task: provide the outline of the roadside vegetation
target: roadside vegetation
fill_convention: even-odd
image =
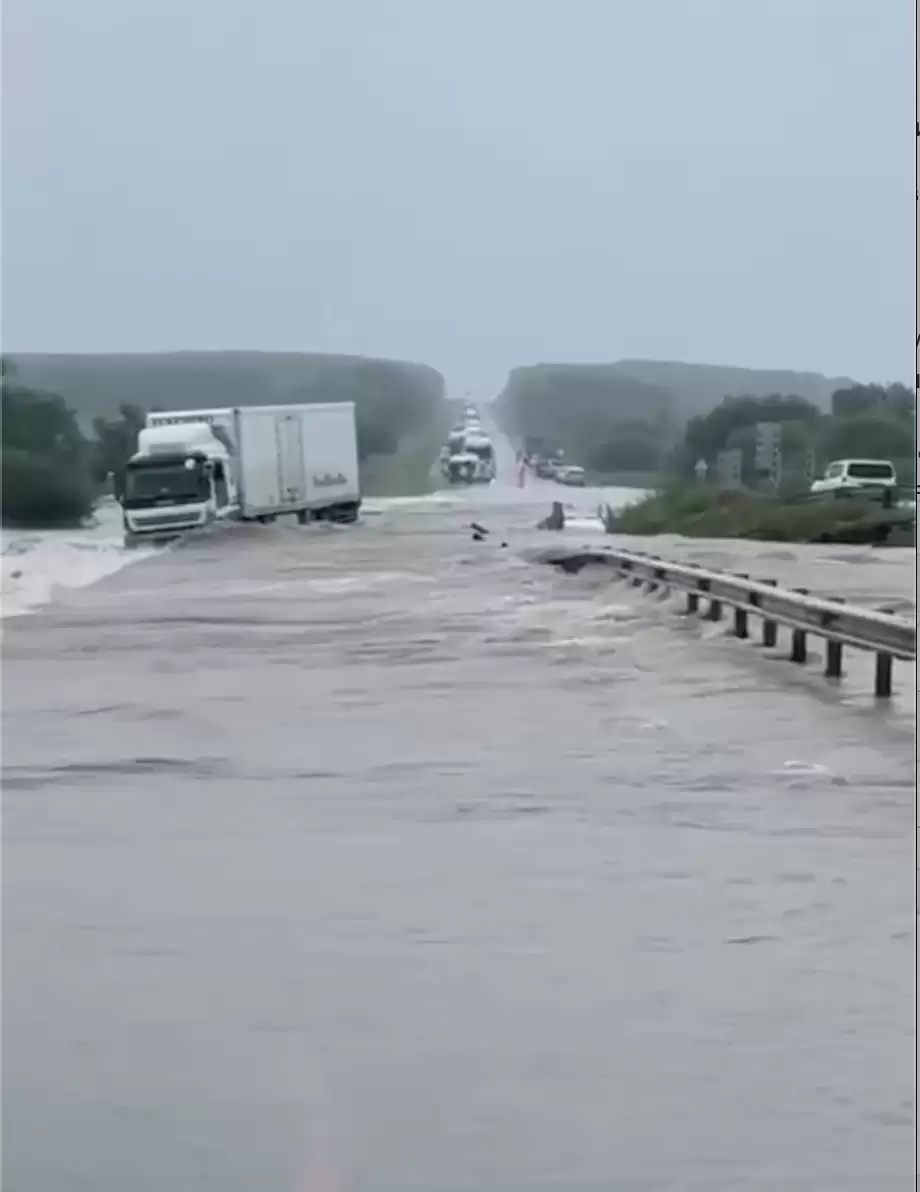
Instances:
[[[670,391],[618,371],[616,366],[537,365],[513,370],[495,404],[496,419],[509,438],[523,445],[527,440],[543,441],[549,450],[562,449],[567,462],[584,467],[589,476],[610,476],[620,473],[659,473],[668,447],[678,438],[680,424],[677,402]]]
[[[903,500],[916,494],[916,393],[901,384],[887,385],[855,385],[833,392],[828,413],[798,397],[729,398],[703,416],[690,419],[681,440],[671,449],[655,492],[608,520],[608,528],[614,532],[650,535],[665,533],[706,537],[733,537],[775,541],[913,544],[915,511],[900,507],[886,508],[878,498],[847,496],[808,497],[810,467],[820,476],[829,460],[849,458],[877,458],[893,462],[899,479],[897,496]],[[780,423],[784,477],[775,492],[758,469],[755,451],[758,421]],[[741,491],[720,490],[715,476],[719,452],[734,448],[741,452]],[[707,481],[702,484],[695,474],[699,460],[707,464]]]
[[[537,366],[513,371],[495,406],[503,427],[520,443],[540,442],[547,454],[561,448],[567,463],[584,466],[591,485],[634,485],[652,491],[614,519],[611,528],[621,533],[743,537],[780,541],[913,542],[911,510],[889,510],[871,499],[805,499],[811,484],[834,459],[869,458],[891,461],[898,476],[898,499],[913,497],[916,484],[916,393],[905,385],[838,383],[810,374],[759,373],[697,366],[622,362],[611,366]],[[705,385],[730,378],[755,384],[798,380],[808,395],[744,392],[699,409]],[[782,476],[777,490],[757,457],[758,422],[780,425]],[[741,467],[728,492],[726,478],[719,475],[721,453],[730,451]],[[687,406],[697,407],[688,419]]]
[[[436,466],[438,452],[449,431],[451,422],[446,404],[433,412],[431,418],[401,441],[397,451],[387,454],[369,452],[361,456],[362,491],[368,496],[384,497],[424,495],[441,487],[443,480]]]
[[[92,477],[92,448],[82,433],[73,413],[59,395],[30,389],[20,385],[9,362],[2,361],[2,458],[0,476],[2,484],[2,517],[4,526],[36,528],[67,528],[80,525],[92,511],[95,495]]]
[[[609,532],[650,536],[665,534],[710,538],[737,538],[779,542],[826,543],[830,542],[887,545],[911,545],[914,540],[912,511],[897,508],[885,509],[879,501],[850,497],[842,499],[800,500],[784,499],[764,494],[724,491],[704,486],[666,487],[615,513],[607,511],[606,526]]]
[[[819,476],[831,460],[849,458],[877,458],[891,461],[895,466],[901,487],[913,489],[916,482],[916,393],[902,384],[880,385],[855,385],[833,391],[826,411],[798,396],[728,397],[705,414],[689,419],[682,436],[665,458],[662,470],[670,478],[692,481],[698,460],[705,460],[711,480],[715,476],[719,452],[738,448],[741,454],[741,480],[746,487],[753,488],[763,479],[756,467],[757,422],[780,423],[785,492],[794,493],[807,487],[806,466],[810,459]]]
[[[807,487],[810,472],[820,475],[830,460],[842,458],[883,458],[894,463],[902,488],[913,490],[916,482],[916,394],[904,385],[859,384],[808,374],[734,369],[663,362],[624,361],[604,366],[541,365],[513,370],[494,407],[500,424],[515,442],[540,441],[548,454],[561,448],[568,463],[584,466],[591,483],[626,483],[625,477],[651,479],[654,486],[696,483],[695,470],[700,459],[707,464],[709,482],[715,481],[720,452],[739,449],[742,486],[755,491],[765,479],[756,467],[757,422],[781,423],[784,495],[794,495]],[[748,386],[720,399],[728,382]],[[780,383],[799,386],[782,391],[766,387]]]

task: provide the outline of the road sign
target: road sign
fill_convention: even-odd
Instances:
[[[779,485],[782,475],[782,424],[777,422],[764,422],[756,424],[756,440],[754,465],[757,473],[767,473],[774,485]]]
[[[717,459],[717,484],[724,489],[740,489],[742,485],[742,464],[743,454],[740,448],[725,450],[719,453]]]

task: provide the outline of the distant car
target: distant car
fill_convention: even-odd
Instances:
[[[811,492],[816,494],[848,491],[888,489],[895,489],[897,485],[897,474],[891,461],[876,459],[847,459],[830,462],[823,477],[813,482]]]
[[[585,470],[581,467],[577,466],[564,466],[555,468],[555,477],[559,483],[567,486],[578,487],[584,487],[586,484]]]
[[[536,476],[543,479],[554,479],[556,474],[556,466],[553,461],[541,458],[534,459],[533,465]]]

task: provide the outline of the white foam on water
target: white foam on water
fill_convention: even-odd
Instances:
[[[440,490],[430,493],[411,496],[371,497],[362,499],[361,514],[378,514],[397,509],[411,509],[415,507],[444,507],[458,504],[464,493],[469,493],[468,489],[462,490]]]
[[[153,549],[128,551],[124,550],[120,508],[104,505],[98,512],[93,524],[83,529],[71,531],[4,531],[2,546],[2,600],[0,604],[0,617],[20,616],[34,611],[53,601],[60,590],[87,586],[135,561],[154,553]]]

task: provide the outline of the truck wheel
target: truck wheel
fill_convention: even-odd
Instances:
[[[126,531],[124,537],[124,550],[135,550],[138,544],[138,539],[136,535],[130,532]]]
[[[353,524],[358,521],[359,507],[357,503],[350,503],[339,508],[338,513],[337,520],[344,524]]]
[[[297,523],[300,525],[306,525],[309,520],[309,515],[307,510],[297,510],[296,515]]]

